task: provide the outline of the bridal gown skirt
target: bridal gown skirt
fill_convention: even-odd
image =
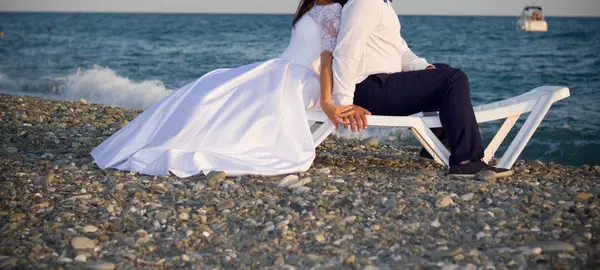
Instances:
[[[252,174],[275,175],[302,172],[309,169],[315,157],[315,148],[305,113],[306,109],[317,106],[320,91],[318,75],[306,67],[281,59],[274,59],[231,69],[222,69],[211,72],[172,93],[161,101],[154,104],[136,118],[97,147],[91,153],[99,167],[130,171],[153,175],[167,175],[171,172],[181,178],[212,171],[224,171],[231,176]]]

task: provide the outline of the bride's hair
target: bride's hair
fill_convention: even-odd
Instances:
[[[300,1],[295,17],[293,21],[293,26],[301,19],[303,15],[304,15],[316,4],[316,0],[300,0]],[[348,0],[335,0],[335,3],[338,3],[344,6]]]

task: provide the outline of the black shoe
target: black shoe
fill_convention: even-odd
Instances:
[[[450,167],[449,172],[449,176],[460,177],[475,177],[476,174],[484,170],[489,170],[494,172],[496,178],[503,178],[511,176],[514,172],[508,169],[497,168],[489,165],[480,160],[476,160],[469,163],[463,164],[454,165]]]

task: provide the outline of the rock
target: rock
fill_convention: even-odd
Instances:
[[[282,255],[281,253],[276,256],[276,261],[275,259],[274,265],[279,266],[281,266],[285,264],[285,260],[283,256],[283,253]]]
[[[315,239],[318,243],[322,243],[325,242],[325,236],[321,233],[319,233],[315,235]]]
[[[54,182],[55,178],[55,176],[54,172],[50,172],[46,177],[46,183],[50,184]]]
[[[474,193],[469,193],[462,195],[461,198],[463,201],[468,202],[472,201],[474,198]]]
[[[496,178],[495,173],[494,171],[488,170],[484,170],[476,174],[475,179],[481,181],[491,181],[495,179]]]
[[[278,183],[278,187],[282,188],[286,188],[291,185],[295,183],[299,180],[299,177],[296,175],[289,175],[285,177]]]
[[[158,184],[154,184],[151,186],[151,190],[158,194],[164,194],[169,191],[168,190],[164,185],[165,184],[160,183]]]
[[[95,243],[90,239],[86,237],[85,237],[80,236],[76,237],[71,240],[71,244],[73,248],[78,250],[83,249],[91,249],[95,248]]]
[[[356,221],[357,217],[355,216],[349,216],[345,218],[344,221],[346,223],[352,223]]]
[[[542,249],[540,247],[536,247],[532,248],[528,246],[527,246],[517,249],[524,255],[538,255],[542,253]]]
[[[226,173],[222,171],[211,171],[206,175],[208,183],[209,182],[213,182],[221,180],[225,178],[226,177]]]
[[[397,200],[394,198],[390,198],[392,199],[386,199],[382,204],[382,206],[386,209],[392,209],[396,208],[397,204]]]
[[[333,179],[332,182],[333,184],[338,185],[342,185],[346,183],[347,182],[343,179],[339,178],[335,179]]]
[[[437,207],[442,208],[447,207],[454,204],[454,202],[451,196],[443,196],[437,200],[435,204],[436,206]]]
[[[98,228],[92,225],[86,225],[85,227],[84,225],[83,231],[87,233],[93,233],[98,231]]]
[[[7,150],[5,151],[11,154],[17,153],[19,150],[17,148],[13,147],[8,147],[4,150]]]
[[[494,264],[495,263],[490,262],[488,263],[487,263],[485,267],[482,269],[487,270],[496,270],[496,268]]]
[[[71,263],[74,261],[70,258],[61,256],[61,257],[58,258],[57,262],[62,263]]]
[[[312,182],[312,179],[310,178],[303,178],[296,182],[291,184],[292,185],[287,186],[287,188],[292,190],[293,189],[303,186]]]
[[[429,257],[433,260],[437,260],[450,257],[453,257],[462,253],[462,248],[458,248],[445,250],[439,251],[434,252],[429,254]]]
[[[222,211],[228,209],[234,208],[235,206],[235,201],[233,199],[229,199],[227,200],[226,200],[217,204],[217,209],[218,211]]]
[[[452,264],[447,264],[443,265],[440,269],[441,270],[458,270],[463,269],[460,265]]]
[[[479,241],[484,238],[487,237],[491,236],[491,235],[484,232],[480,232],[476,234],[476,240]]]
[[[371,147],[379,145],[379,142],[377,138],[375,137],[372,137],[365,139],[361,141],[361,144],[367,147]]]
[[[190,257],[188,255],[184,254],[180,256],[182,261],[186,262],[190,261]]]
[[[81,104],[86,105],[89,103],[83,98],[81,98],[80,101]]]
[[[589,193],[583,192],[581,192],[577,194],[575,198],[576,201],[586,201],[593,197],[593,195]]]
[[[301,186],[299,187],[294,189],[292,192],[294,195],[301,195],[311,190],[309,187]]]
[[[541,248],[543,253],[550,252],[565,252],[563,251],[571,252],[575,251],[575,247],[572,245],[568,243],[560,241],[549,241],[545,242],[541,242],[536,244],[534,244],[532,246]]]
[[[431,223],[431,226],[437,228],[439,228],[441,226],[441,222],[440,224],[439,219],[437,219]]]
[[[85,255],[83,254],[79,254],[81,255],[77,255],[74,260],[76,262],[83,263],[87,261],[87,259]]]
[[[477,268],[474,264],[468,263],[466,267],[465,266],[465,270],[477,270]]]
[[[287,228],[287,227],[290,222],[288,219],[285,219],[277,223],[277,227],[282,230],[286,228]]]
[[[316,171],[320,174],[327,174],[331,173],[331,170],[328,168],[327,167],[319,169]]]
[[[417,172],[420,174],[428,177],[435,177],[437,176],[437,172],[433,171],[434,170],[425,169],[421,169]]]
[[[92,270],[112,270],[116,268],[115,264],[107,262],[92,262],[94,263],[89,263],[85,265],[85,269]]]
[[[181,212],[183,213],[180,213],[178,217],[179,217],[179,219],[184,221],[189,220],[189,213],[185,212]]]

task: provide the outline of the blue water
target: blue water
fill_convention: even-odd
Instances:
[[[213,69],[237,66],[274,57],[283,51],[288,42],[292,15],[150,14],[16,13],[0,13],[0,30],[6,33],[0,40],[0,90],[4,92],[67,99],[85,98],[89,101],[131,108],[145,108],[179,87]],[[472,97],[475,104],[482,104],[514,96],[541,85],[562,85],[570,87],[572,96],[553,107],[520,158],[545,160],[566,164],[600,164],[600,93],[600,18],[548,18],[549,29],[548,33],[531,33],[516,31],[514,17],[459,17],[401,16],[403,36],[417,54],[428,59],[431,63],[442,62],[461,68],[469,75],[472,87]],[[493,136],[492,129],[499,124],[481,126],[486,142]]]

